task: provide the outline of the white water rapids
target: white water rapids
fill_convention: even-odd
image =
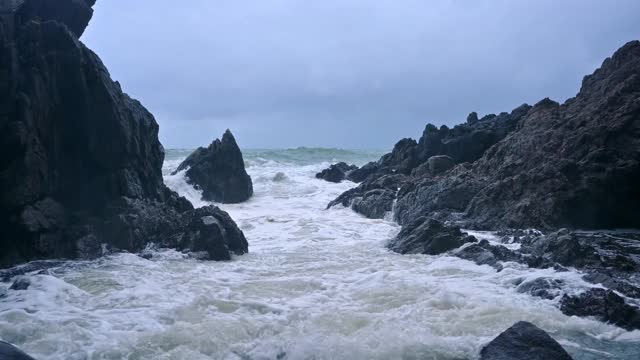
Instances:
[[[255,196],[244,204],[221,206],[236,220],[249,241],[250,253],[228,262],[201,262],[171,250],[157,250],[149,261],[133,254],[116,254],[94,261],[73,261],[51,269],[49,274],[31,276],[32,285],[27,291],[6,291],[7,297],[0,300],[0,338],[12,342],[38,359],[439,359],[477,359],[481,347],[518,320],[529,320],[550,333],[577,359],[639,359],[640,332],[629,332],[594,320],[564,316],[551,301],[516,292],[515,284],[542,276],[560,279],[576,291],[589,287],[576,272],[557,272],[551,269],[535,270],[509,263],[502,272],[450,256],[400,255],[385,250],[385,243],[399,231],[398,225],[388,221],[367,219],[345,208],[324,210],[328,202],[355,184],[349,183],[334,184],[314,179],[314,174],[337,159],[360,164],[377,157],[380,153],[300,149],[284,151],[245,151],[245,155],[254,184]],[[189,152],[170,151],[165,165],[166,183],[198,206],[204,205],[197,191],[185,183],[182,174],[168,175]],[[0,290],[6,290],[11,283],[0,283]],[[491,240],[492,234],[474,233]]]

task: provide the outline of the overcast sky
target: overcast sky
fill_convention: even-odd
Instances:
[[[230,127],[242,148],[314,146],[353,148],[389,148],[402,137],[418,137],[427,123],[454,125],[464,121],[471,110],[482,114],[508,111],[525,102],[534,103],[547,96],[562,102],[577,93],[583,76],[597,68],[603,60],[628,41],[640,38],[640,0],[548,0],[524,1],[502,0],[201,0],[98,0],[93,19],[82,40],[101,56],[114,79],[120,81],[125,91],[142,102],[155,116],[161,127],[161,140],[166,148],[204,146]]]

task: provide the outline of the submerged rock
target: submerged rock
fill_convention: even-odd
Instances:
[[[0,359],[5,360],[35,360],[34,358],[28,355],[13,345],[7,342],[0,340]]]
[[[31,283],[30,279],[26,277],[19,277],[14,281],[10,287],[10,290],[26,290],[30,287]]]
[[[203,232],[190,227],[194,220],[207,215],[218,217],[225,228],[234,227],[235,223],[218,209],[195,210],[191,204],[164,185],[162,174],[164,150],[158,139],[158,125],[153,116],[137,101],[123,93],[119,83],[113,81],[99,57],[78,40],[91,16],[93,1],[72,0],[48,1],[40,0],[13,1],[10,7],[0,7],[0,67],[3,71],[0,77],[0,151],[3,155],[0,165],[0,267],[7,267],[32,260],[58,258],[93,258],[102,255],[104,247],[135,252],[141,251],[151,241],[167,247],[187,247],[192,242],[206,242],[237,254],[247,252],[246,241],[238,241],[234,232]],[[216,254],[212,258],[227,257]]]
[[[222,140],[216,139],[206,148],[199,147],[181,163],[175,173],[186,169],[187,182],[202,190],[204,200],[225,203],[238,203],[248,200],[253,194],[253,186],[251,178],[246,172],[245,165],[241,151],[232,133],[228,130],[222,135]]]
[[[544,331],[532,324],[527,322],[522,321],[517,323],[502,333],[482,349],[480,355],[480,360],[572,360],[571,356],[564,350],[562,346]]]
[[[422,254],[437,255],[457,248],[467,243],[477,241],[474,237],[460,231],[460,228],[447,226],[437,220],[429,218],[421,218],[404,227],[398,235],[388,244],[388,248],[393,251],[403,254]]]
[[[329,168],[323,170],[315,175],[316,178],[325,180],[331,182],[338,183],[348,178],[349,173],[353,171],[358,169],[358,167],[354,165],[349,165],[343,162],[331,165]]]
[[[561,301],[561,311],[569,316],[594,317],[601,321],[611,323],[627,330],[640,330],[640,309],[625,303],[624,299],[611,290],[598,288],[594,288],[576,296],[565,295]]]

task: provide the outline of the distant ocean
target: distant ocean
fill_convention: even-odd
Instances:
[[[0,336],[6,339],[14,327],[28,328],[31,336],[22,348],[39,359],[379,359],[474,359],[485,344],[518,320],[530,320],[550,333],[577,359],[639,359],[640,331],[630,332],[594,320],[564,316],[554,304],[560,299],[546,300],[517,292],[516,284],[541,277],[560,280],[576,292],[589,286],[577,272],[530,269],[516,263],[506,263],[502,272],[451,256],[399,255],[385,249],[386,242],[397,234],[399,226],[388,220],[369,220],[344,207],[325,210],[327,203],[356,184],[346,182],[335,184],[315,179],[314,174],[337,160],[360,165],[379,158],[385,151],[298,148],[282,150],[243,150],[244,158],[255,187],[255,196],[243,204],[221,205],[240,225],[250,243],[250,253],[228,262],[199,262],[173,250],[155,249],[151,261],[132,254],[118,254],[92,261],[69,262],[50,271],[56,276],[35,275],[30,288],[9,302],[0,300]],[[163,170],[166,184],[198,206],[208,205],[194,188],[187,184],[182,173],[170,174],[192,150],[168,150]],[[473,232],[476,237],[498,242],[498,238],[491,233]],[[61,349],[59,354],[49,352],[54,348]]]

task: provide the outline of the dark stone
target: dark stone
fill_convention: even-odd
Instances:
[[[420,218],[413,223],[404,226],[399,234],[388,244],[388,248],[393,251],[403,254],[422,254],[437,255],[458,248],[466,243],[477,241],[474,237],[460,231],[460,228],[447,226],[437,220],[429,218]]]
[[[624,299],[611,290],[598,288],[594,288],[576,296],[564,295],[561,301],[561,311],[565,314],[571,316],[579,316],[584,317],[591,316],[596,318],[601,321],[613,324],[630,331],[640,329],[640,311],[637,307],[626,304]]]
[[[516,290],[520,293],[527,293],[540,298],[551,300],[555,298],[560,295],[560,291],[564,283],[560,280],[548,278],[537,278],[537,279],[520,284]]]
[[[502,333],[482,349],[480,355],[480,360],[572,360],[571,356],[564,350],[562,346],[544,331],[532,324],[527,322],[522,321],[517,323]]]
[[[52,20],[65,25],[78,39],[83,33],[93,15],[93,11],[92,7],[95,3],[95,0],[58,0],[54,1],[46,0],[27,0],[19,1],[8,1],[17,4],[22,3],[14,10],[21,21],[37,20],[44,21]]]
[[[163,185],[162,170],[164,150],[158,139],[158,125],[152,115],[137,101],[124,94],[118,83],[111,80],[109,73],[97,56],[77,39],[89,18],[86,6],[93,5],[93,1],[69,0],[52,1],[27,0],[9,8],[1,7],[0,24],[0,151],[3,155],[0,161],[0,268],[39,259],[92,258],[103,254],[103,244],[113,249],[135,252],[141,251],[151,241],[167,247],[188,247],[193,242],[210,242],[210,249],[229,248],[226,252],[215,250],[211,258],[228,258],[229,251],[238,254],[247,252],[246,239],[235,231],[208,232],[189,227],[204,216],[213,216],[221,219],[222,228],[236,228],[235,223],[219,209],[211,208],[195,210],[191,204]]]
[[[30,287],[31,283],[28,277],[18,277],[13,283],[10,288],[10,290],[26,290]]]
[[[0,359],[5,360],[35,360],[34,358],[28,355],[13,345],[7,342],[0,340]]]
[[[346,176],[348,176],[350,172],[358,169],[358,167],[354,165],[349,165],[343,162],[332,165],[328,168],[315,175],[316,178],[325,180],[331,182],[338,183],[346,179],[350,179]]]
[[[479,121],[478,116],[479,115],[475,112],[471,112],[467,117],[466,121],[468,124],[472,124],[477,122]]]
[[[195,186],[203,191],[203,198],[208,201],[213,201],[223,203],[238,203],[248,200],[253,194],[252,180],[246,171],[242,153],[231,133],[228,129],[223,135],[222,140],[216,139],[206,148],[199,147],[181,163],[175,173],[186,169],[187,182]]]
[[[350,207],[355,211],[367,217],[380,219],[384,217],[386,213],[392,210],[393,206],[398,190],[406,180],[406,176],[397,174],[395,175],[387,175],[379,177],[370,182],[364,182],[356,187],[347,191],[330,203],[327,208],[339,205]]]
[[[379,165],[375,162],[370,162],[358,169],[354,169],[347,174],[347,179],[354,182],[358,183],[362,182],[370,176],[378,173],[379,169]]]
[[[351,206],[354,211],[365,216],[366,217],[372,219],[383,219],[387,213],[391,212],[393,208],[393,203],[397,192],[385,189],[375,189],[366,192],[363,196],[354,199]]]
[[[371,184],[378,178],[393,171],[411,175],[399,193],[395,210],[396,218],[400,224],[407,224],[420,217],[427,216],[454,220],[467,228],[493,230],[515,228],[532,228],[551,230],[562,228],[640,228],[640,189],[637,185],[640,181],[640,103],[636,101],[640,94],[640,41],[632,41],[622,47],[597,70],[585,78],[578,95],[561,105],[547,98],[533,106],[523,105],[508,113],[487,116],[449,129],[428,124],[418,143],[406,138],[398,143],[392,153],[385,155],[376,164],[378,169],[363,182]],[[458,166],[434,178],[425,171],[425,162],[434,155],[448,155]]]
[[[472,244],[453,253],[453,255],[466,260],[472,261],[479,265],[488,265],[495,268],[500,271],[504,268],[499,262],[524,262],[523,257],[519,254],[503,246],[497,245],[491,245],[487,240],[483,240],[477,243]]]

